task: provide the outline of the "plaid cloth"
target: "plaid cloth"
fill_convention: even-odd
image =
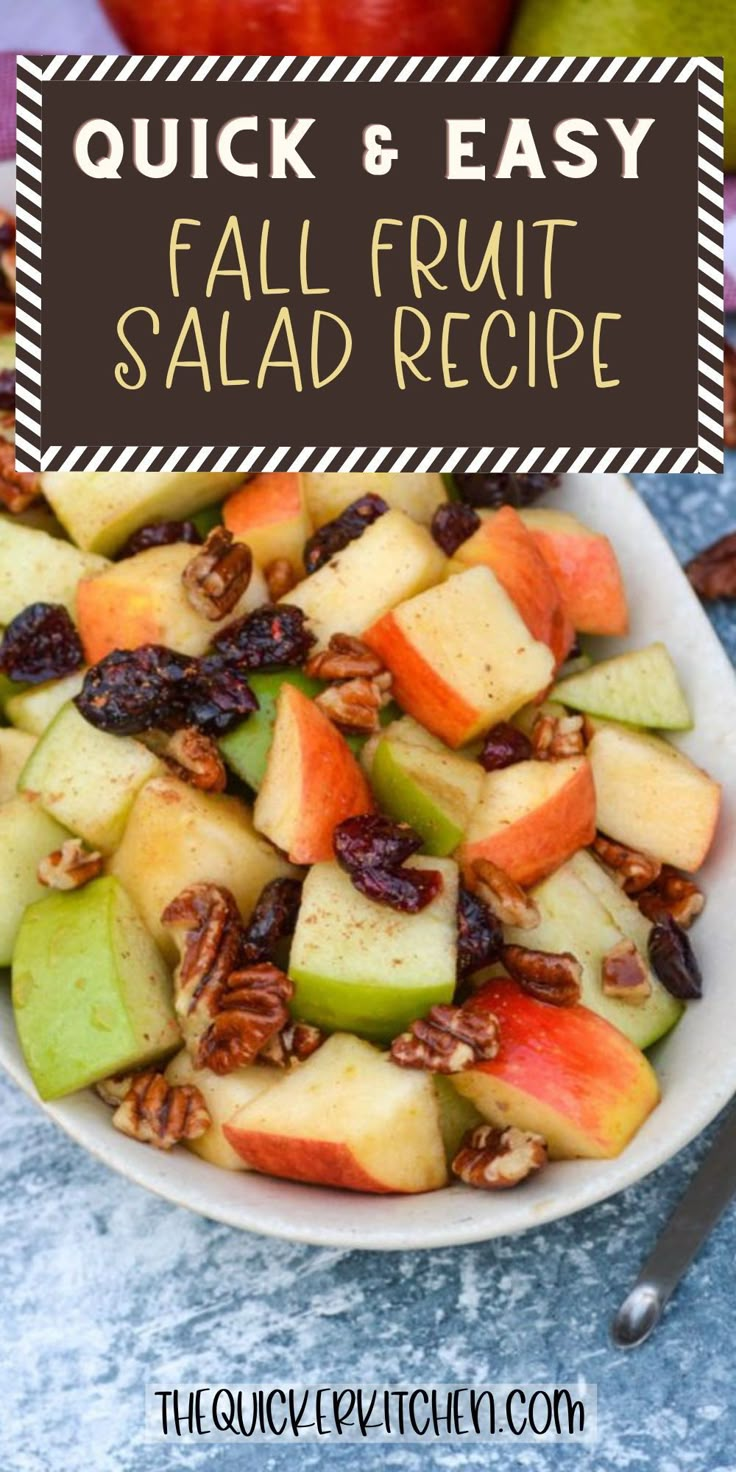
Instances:
[[[0,53],[0,160],[13,157],[15,150],[15,66],[14,55]],[[725,206],[726,236],[725,300],[726,310],[736,312],[736,175],[726,179]]]

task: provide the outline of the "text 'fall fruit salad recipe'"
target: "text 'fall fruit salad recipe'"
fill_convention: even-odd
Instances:
[[[611,541],[555,505],[554,476],[514,475],[69,473],[17,475],[12,464],[13,225],[1,219],[0,448],[0,867],[5,901],[0,926],[0,964],[10,967],[17,1033],[39,1096],[48,1101],[94,1085],[120,1131],[163,1150],[182,1143],[216,1166],[367,1192],[429,1192],[456,1182],[487,1190],[517,1186],[555,1159],[615,1157],[658,1103],[659,1083],[645,1051],[673,1027],[702,986],[688,931],[705,903],[695,879],[716,831],[721,789],[666,738],[693,723],[675,666],[663,643],[598,658],[594,637],[627,633],[627,596]]]

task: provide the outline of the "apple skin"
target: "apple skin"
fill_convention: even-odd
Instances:
[[[703,865],[714,839],[721,810],[722,794],[720,785],[679,750],[661,737],[622,726],[598,723],[588,749],[596,790],[598,828],[614,840],[642,851],[685,872],[694,873]]]
[[[298,577],[303,576],[303,546],[313,530],[308,512],[303,477],[297,473],[264,473],[256,476],[226,500],[223,507],[223,523],[237,540],[247,543],[258,563],[264,567],[277,558],[287,558]]]
[[[559,590],[566,615],[577,632],[602,635],[621,635],[627,633],[629,624],[627,600],[622,577],[614,549],[606,537],[593,531],[567,513],[545,508],[532,508],[521,513],[521,518],[531,533],[551,570]]]
[[[422,837],[424,850],[431,855],[442,857],[453,853],[463,840],[467,821],[479,796],[482,783],[482,773],[478,765],[449,752],[435,752],[413,747],[405,742],[387,736],[377,743],[370,770],[371,785],[382,810],[400,821],[409,823]]]
[[[460,55],[493,52],[505,35],[512,0],[394,0],[389,4],[382,0],[284,0],[194,0],[102,0],[107,13],[127,46],[136,53],[151,54],[385,55]]]
[[[545,1137],[552,1158],[610,1158],[620,1153],[660,1099],[657,1078],[646,1057],[611,1024],[581,1005],[563,1008],[540,1002],[522,992],[514,981],[502,976],[483,987],[468,1004],[472,1011],[493,1012],[500,1025],[500,1049],[495,1059],[453,1077],[453,1084],[494,1124],[537,1131]]]
[[[516,818],[483,835],[483,798],[460,855],[462,867],[468,868],[476,858],[486,858],[499,866],[516,882],[526,887],[538,882],[556,869],[577,851],[590,845],[596,835],[596,799],[591,766],[585,758],[570,758],[554,764],[555,776],[569,771],[569,777],[544,800],[531,807]],[[513,782],[521,781],[527,768],[534,777],[538,762],[520,763],[506,770],[514,773]],[[507,780],[503,772],[487,774],[486,783],[490,787],[495,779]]]

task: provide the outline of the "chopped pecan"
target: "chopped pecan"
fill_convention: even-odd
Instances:
[[[724,441],[727,448],[736,448],[736,349],[726,341],[724,349]]]
[[[694,881],[669,866],[665,865],[654,885],[638,894],[637,901],[642,912],[656,924],[669,917],[682,928],[687,930],[705,907],[705,897]]]
[[[38,882],[42,885],[60,891],[70,891],[80,888],[101,874],[103,864],[103,856],[99,852],[87,850],[79,839],[71,838],[63,843],[61,847],[41,860],[38,866],[37,873]]]
[[[736,530],[723,536],[688,562],[685,567],[685,571],[695,591],[703,600],[732,599],[736,598]]]
[[[243,928],[235,900],[229,890],[216,885],[201,883],[183,890],[166,908],[161,918],[163,926],[171,930],[180,952],[180,960],[175,979],[175,1005],[177,1013],[184,1024],[196,1049],[196,1039],[190,1016],[199,1008],[203,1008],[207,1016],[225,982],[237,966],[243,937]],[[196,1031],[202,1032],[206,1023]]]
[[[197,789],[213,792],[221,792],[226,788],[227,778],[225,766],[216,743],[212,737],[193,726],[185,726],[176,731],[168,738],[162,752],[165,761],[177,776]]]
[[[287,558],[280,557],[275,559],[265,567],[264,574],[268,590],[270,602],[274,604],[287,595],[296,586],[298,579],[291,563]]]
[[[274,1034],[261,1049],[259,1055],[260,1060],[283,1068],[289,1067],[293,1063],[302,1062],[319,1048],[325,1040],[324,1035],[318,1028],[302,1021],[292,1021],[278,1033]]]
[[[316,697],[315,703],[336,726],[352,731],[372,733],[379,729],[379,711],[390,701],[392,678],[389,673],[382,673],[369,679],[361,677],[348,680],[340,684],[330,686]]]
[[[252,573],[253,560],[251,550],[246,544],[234,541],[232,533],[223,526],[217,526],[209,534],[203,546],[183,569],[182,580],[189,601],[196,612],[209,621],[218,621],[233,611],[248,587]]]
[[[195,1062],[198,1067],[207,1067],[220,1076],[250,1064],[274,1035],[287,1026],[289,1019],[288,1003],[293,996],[294,988],[288,976],[270,963],[258,963],[230,975],[214,999],[214,1011],[198,1041]]]
[[[557,954],[534,950],[514,945],[504,946],[501,958],[509,974],[522,989],[537,1000],[563,1007],[575,1005],[580,1000],[582,969],[577,959],[570,953],[565,952]]]
[[[648,999],[652,992],[651,980],[647,966],[633,942],[629,940],[623,940],[611,948],[603,958],[601,975],[603,994],[634,1004],[639,1004]]]
[[[584,717],[580,715],[552,716],[548,714],[540,713],[535,720],[531,735],[533,754],[536,759],[554,761],[580,755],[585,751],[585,736]]]
[[[380,659],[370,648],[357,638],[340,633],[331,636],[328,648],[312,655],[305,666],[305,673],[311,677],[330,681],[351,679],[361,677],[370,678],[384,673],[384,667]]]
[[[540,922],[540,912],[534,900],[502,869],[489,860],[481,858],[472,862],[469,873],[465,876],[467,887],[481,898],[502,924],[525,930],[536,928]]]
[[[94,1086],[95,1091],[105,1104],[114,1108],[123,1102],[130,1090],[135,1078],[135,1074],[118,1074],[99,1081]]]
[[[34,472],[20,472],[15,469],[15,446],[8,441],[0,440],[0,503],[5,509],[13,514],[23,513],[41,494],[40,476]]]
[[[610,839],[598,832],[592,846],[593,850],[611,872],[616,881],[627,894],[636,895],[653,885],[657,880],[661,871],[661,863],[652,857]]]
[[[465,1184],[482,1189],[501,1189],[515,1186],[539,1171],[547,1162],[547,1145],[542,1135],[512,1127],[501,1129],[485,1123],[466,1134],[459,1151],[452,1163],[452,1170]]]
[[[413,1022],[409,1030],[395,1039],[391,1046],[391,1060],[401,1067],[422,1069],[443,1074],[455,1074],[473,1066],[479,1062],[495,1058],[499,1047],[499,1026],[496,1017],[490,1012],[472,1012],[461,1007],[450,1005],[438,1005],[431,1008],[427,1017]]]
[[[210,1127],[211,1121],[200,1090],[194,1085],[171,1085],[162,1074],[151,1070],[141,1073],[132,1080],[129,1090],[113,1114],[112,1122],[117,1129],[133,1138],[165,1150],[172,1148],[177,1142],[199,1138]]]

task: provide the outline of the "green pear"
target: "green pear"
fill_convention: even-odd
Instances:
[[[19,930],[13,962],[12,995],[18,1035],[30,1071],[41,1098],[50,1099],[66,1095],[115,1073],[142,1068],[173,1052],[181,1040],[172,1005],[169,971],[124,889],[115,878],[107,875],[74,892],[56,892],[27,908]]]
[[[522,0],[510,43],[511,54],[537,56],[723,56],[725,61],[726,95],[725,130],[725,169],[736,170],[736,17],[733,0],[617,0]]]
[[[370,781],[379,806],[392,817],[410,824],[422,837],[424,849],[431,855],[445,856],[453,852],[462,841],[472,812],[479,799],[483,773],[478,764],[451,752],[412,745],[386,734],[376,745],[370,771]]]
[[[664,644],[656,643],[645,648],[628,652],[592,665],[587,670],[559,681],[552,691],[552,698],[573,709],[629,725],[658,729],[685,730],[692,727],[692,717],[673,662]]]

